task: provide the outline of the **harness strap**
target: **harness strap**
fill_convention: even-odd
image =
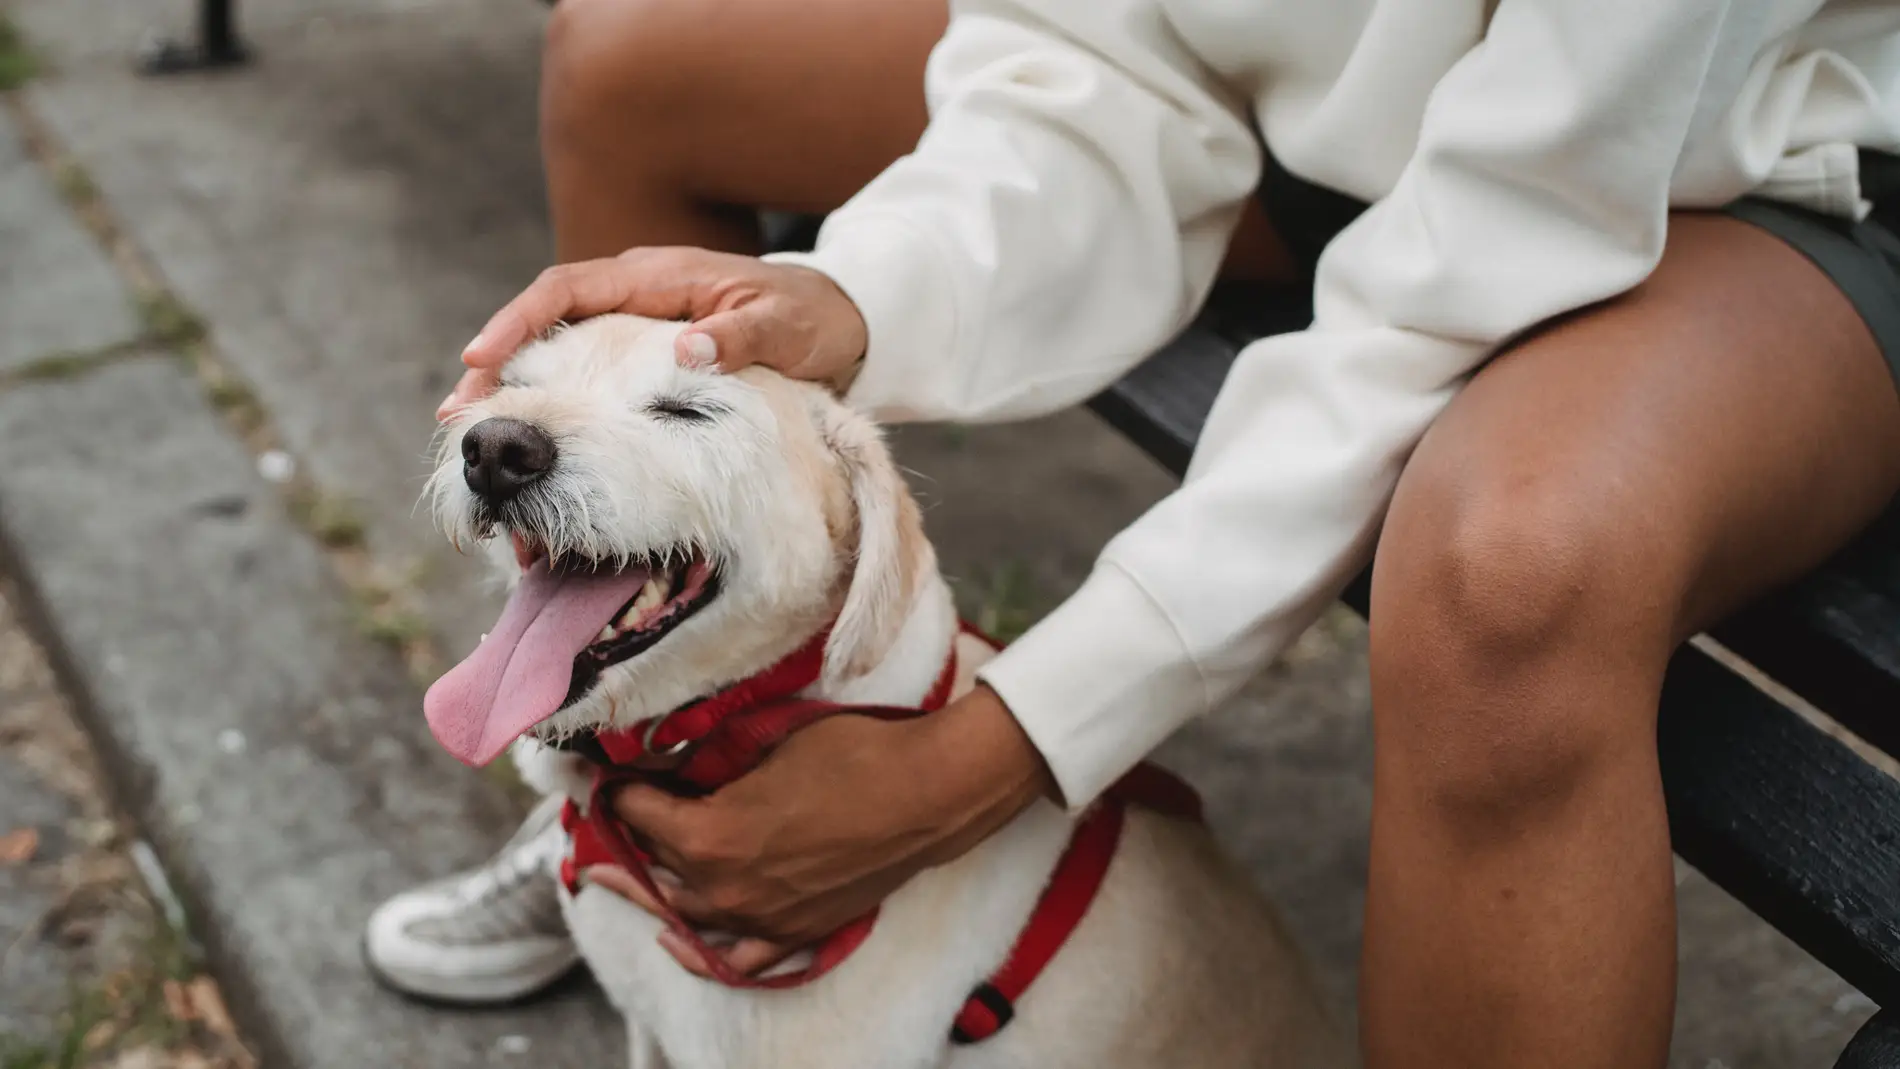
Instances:
[[[1080,923],[1098,891],[1116,851],[1125,816],[1124,806],[1116,800],[1095,806],[1077,826],[1048,883],[1002,966],[971,993],[955,1018],[950,1036],[955,1044],[972,1044],[989,1038],[1006,1026],[1014,1016],[1014,1005],[1054,957]]]
[[[954,653],[919,707],[860,706],[781,696],[810,684],[798,681],[815,663],[821,665],[824,634],[765,673],[668,716],[653,734],[658,753],[682,744],[688,746],[681,765],[659,772],[643,769],[645,731],[635,730],[599,734],[598,743],[614,763],[597,768],[592,794],[584,815],[571,801],[563,808],[562,823],[570,836],[570,851],[561,863],[560,876],[571,893],[577,893],[579,871],[594,864],[612,864],[627,871],[656,902],[665,902],[650,872],[652,859],[611,811],[611,794],[616,787],[631,782],[655,783],[683,794],[707,794],[757,767],[785,738],[825,718],[847,714],[894,721],[922,716],[946,704],[957,674]],[[812,963],[804,969],[755,978],[732,970],[685,920],[669,910],[660,918],[680,939],[699,952],[716,980],[731,987],[777,989],[809,983],[840,963],[868,937],[878,912],[874,909],[825,938],[814,950]],[[685,718],[702,732],[695,737],[673,724]],[[719,710],[719,715],[703,715],[707,708]],[[816,649],[819,660],[813,662],[808,651]]]
[[[955,1018],[951,1036],[957,1044],[977,1043],[994,1035],[1012,1020],[1015,1005],[1077,929],[1098,892],[1117,850],[1129,806],[1138,805],[1171,817],[1199,821],[1202,815],[1199,796],[1188,784],[1159,766],[1143,763],[1116,782],[1078,824],[1031,916],[998,971],[973,991]]]
[[[650,732],[638,729],[598,734],[573,747],[599,762],[593,793],[584,813],[570,800],[561,817],[572,843],[560,873],[570,892],[578,892],[578,871],[595,864],[613,864],[627,871],[655,901],[665,901],[651,873],[652,859],[610,810],[611,792],[620,784],[646,781],[683,794],[706,795],[754,769],[790,735],[830,716],[849,714],[896,721],[923,715],[946,704],[956,679],[955,651],[920,707],[855,706],[790,696],[816,682],[822,670],[826,634],[822,634],[760,675],[671,713]],[[1189,785],[1157,766],[1142,763],[1113,785],[1078,823],[1028,921],[997,972],[971,992],[954,1019],[951,1039],[967,1045],[993,1036],[1013,1019],[1015,1005],[1081,924],[1115,856],[1129,805],[1140,805],[1166,815],[1199,821],[1201,800]],[[735,988],[780,989],[808,983],[840,964],[869,937],[877,916],[876,908],[828,936],[815,950],[809,967],[759,978],[737,973],[676,913],[661,917],[670,931],[699,952],[716,981]],[[651,758],[676,753],[680,762],[655,770]],[[964,623],[961,630],[999,649],[1001,644]]]
[[[758,715],[766,705],[779,703],[815,684],[822,675],[829,627],[764,671],[672,711],[655,726],[650,740],[642,730],[622,730],[598,733],[597,737],[612,765],[637,765],[650,756],[646,743],[651,742],[656,753],[663,753],[678,747],[696,745],[714,735],[738,714]]]
[[[814,950],[811,964],[804,969],[757,978],[735,971],[679,914],[667,909],[661,919],[675,935],[698,952],[716,981],[730,987],[756,989],[783,989],[807,983],[825,974],[848,957],[870,935],[878,912],[874,909],[827,936]],[[626,870],[656,903],[665,901],[652,875],[650,856],[634,841],[629,829],[610,815],[608,793],[613,786],[631,779],[625,776],[601,776],[598,781],[586,816],[571,832],[578,839],[583,835],[590,837],[606,857],[583,863],[575,854],[563,863],[563,876],[572,890],[574,873],[569,865],[610,862]],[[571,802],[562,815],[566,825],[573,808]]]
[[[945,706],[956,677],[956,659],[951,657],[920,707],[856,706],[810,699],[788,698],[763,704],[740,715],[728,717],[712,732],[695,743],[683,763],[669,775],[693,790],[708,792],[733,781],[760,765],[771,751],[791,735],[829,717],[842,714],[859,715],[884,720],[912,719]]]

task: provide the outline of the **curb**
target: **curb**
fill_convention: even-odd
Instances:
[[[267,1065],[306,1069],[616,1064],[624,1059],[620,1022],[590,985],[572,985],[530,1006],[479,1012],[430,1009],[377,988],[359,960],[359,936],[368,912],[388,894],[479,860],[511,830],[519,814],[497,785],[456,765],[426,736],[416,690],[395,654],[358,632],[348,591],[212,408],[182,361],[155,350],[64,378],[19,384],[0,395],[0,562],[20,581],[30,624],[46,644],[128,812],[155,848],[243,1028]]]

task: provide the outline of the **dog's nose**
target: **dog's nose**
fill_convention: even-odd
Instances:
[[[505,501],[546,474],[554,465],[557,455],[556,443],[544,431],[526,421],[490,417],[465,431],[462,443],[465,483],[472,492],[493,504]]]

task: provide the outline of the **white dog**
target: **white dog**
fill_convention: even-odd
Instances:
[[[436,513],[457,543],[487,540],[504,569],[521,578],[494,632],[431,691],[427,710],[438,739],[469,764],[487,763],[510,746],[531,784],[586,800],[589,766],[551,744],[581,732],[629,729],[760,672],[828,631],[821,675],[808,695],[853,704],[917,705],[934,686],[959,635],[955,611],[913,501],[874,427],[821,389],[757,368],[730,375],[675,366],[676,325],[611,315],[564,330],[515,357],[499,392],[460,414],[448,429],[431,488]],[[587,886],[566,903],[571,931],[598,981],[628,1020],[635,1069],[1001,1069],[1304,1068],[1347,1064],[1345,1048],[1270,907],[1197,823],[1131,809],[1105,879],[1082,921],[997,1034],[971,1045],[951,1043],[951,1022],[975,987],[1001,966],[1069,841],[1074,821],[1054,805],[1040,802],[959,861],[920,874],[885,903],[867,940],[839,966],[804,985],[774,992],[724,986],[689,975],[655,942],[662,922],[600,887]],[[966,648],[957,685],[968,687],[972,660]]]

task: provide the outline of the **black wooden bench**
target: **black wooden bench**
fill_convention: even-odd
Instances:
[[[1662,698],[1658,742],[1675,852],[1882,1007],[1836,1062],[1837,1069],[1900,1069],[1900,786],[1899,782],[1699,648],[1685,645],[1670,666]],[[1895,518],[1792,588],[1745,611],[1711,633],[1719,643],[1886,753],[1900,755],[1900,518]],[[1312,316],[1306,294],[1242,286],[1222,286],[1193,325],[1163,350],[1090,404],[1095,411],[1177,475],[1184,471],[1212,402],[1239,348],[1259,337],[1303,328]],[[768,216],[768,237],[775,248],[809,247],[816,220]],[[1351,584],[1344,601],[1363,615],[1368,611],[1369,572]]]

